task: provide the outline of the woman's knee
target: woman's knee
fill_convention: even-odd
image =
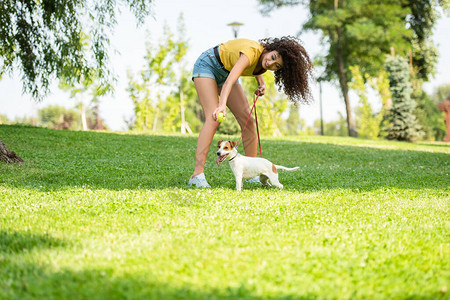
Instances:
[[[204,124],[204,126],[213,130],[216,131],[220,124],[220,123],[212,119],[212,117],[207,119],[206,120]]]

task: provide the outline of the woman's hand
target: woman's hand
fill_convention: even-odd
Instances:
[[[257,89],[255,91],[255,95],[263,96],[265,92],[265,84],[261,84],[263,85],[259,85]]]
[[[218,115],[221,111],[222,112],[224,117],[226,116],[226,107],[224,106],[218,106],[214,112],[213,113],[213,119],[216,121],[218,121]]]

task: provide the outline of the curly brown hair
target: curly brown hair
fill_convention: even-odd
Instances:
[[[286,36],[279,38],[266,38],[259,41],[266,51],[276,51],[281,55],[283,62],[283,66],[280,70],[274,71],[275,81],[280,90],[282,89],[289,99],[295,103],[310,103],[312,98],[309,82],[312,76],[312,71],[313,65],[305,49],[295,37]]]

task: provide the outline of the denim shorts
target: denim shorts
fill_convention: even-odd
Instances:
[[[214,48],[211,48],[201,54],[197,60],[194,65],[192,79],[199,77],[205,77],[214,79],[220,88],[225,82],[229,74],[229,72],[222,66],[221,66],[214,53]]]

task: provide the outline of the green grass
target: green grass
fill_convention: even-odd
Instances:
[[[415,144],[330,137],[308,137],[262,138],[263,155],[275,163],[287,166],[301,166],[297,172],[279,172],[285,190],[245,184],[242,192],[236,192],[233,174],[227,164],[215,165],[215,148],[211,147],[206,166],[207,178],[213,189],[188,189],[187,182],[192,171],[197,137],[59,131],[17,126],[0,126],[0,138],[27,163],[10,165],[0,163],[0,299],[395,299],[449,299],[450,265],[450,146],[443,143],[425,143]]]

